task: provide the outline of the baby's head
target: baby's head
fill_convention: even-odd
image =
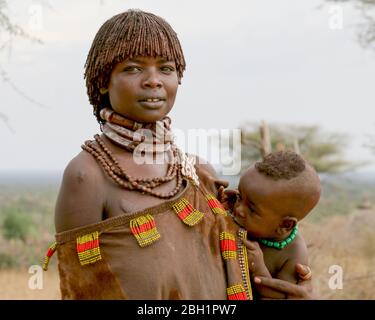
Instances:
[[[239,196],[233,208],[235,220],[247,230],[250,237],[257,239],[262,238],[278,240],[285,238],[297,224],[301,220],[312,210],[319,201],[321,188],[319,178],[313,167],[308,164],[304,159],[294,152],[286,151],[282,151],[269,154],[262,161],[247,169],[240,179],[239,186]]]
[[[94,114],[99,122],[103,122],[100,116],[100,112],[105,106],[133,120],[141,122],[154,122],[164,117],[172,108],[177,90],[185,68],[185,62],[183,52],[176,33],[164,19],[151,13],[138,10],[128,10],[109,19],[99,29],[89,51],[85,65],[85,75],[87,91],[90,102],[94,108]]]

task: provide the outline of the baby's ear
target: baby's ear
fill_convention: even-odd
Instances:
[[[289,216],[283,217],[278,229],[278,233],[281,235],[285,234],[289,232],[297,225],[298,221],[295,217]]]

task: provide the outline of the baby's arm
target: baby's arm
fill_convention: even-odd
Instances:
[[[269,299],[285,299],[285,295],[279,292],[254,282],[254,277],[259,276],[257,277],[273,278],[265,264],[264,260],[263,253],[258,243],[259,242],[250,241],[245,239],[243,240],[246,245],[247,249],[250,275],[252,280],[252,285],[256,290],[256,291],[260,297],[266,297]]]
[[[294,242],[290,248],[286,247],[288,249],[288,258],[279,271],[275,277],[275,278],[288,281],[289,282],[297,284],[299,281],[299,277],[295,269],[297,263],[302,264],[307,266],[309,265],[307,248],[304,239],[299,233]]]

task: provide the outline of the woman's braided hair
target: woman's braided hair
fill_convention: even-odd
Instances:
[[[179,84],[186,66],[182,49],[176,33],[168,23],[162,18],[151,13],[145,12],[138,10],[128,10],[109,19],[101,26],[94,39],[86,60],[84,77],[86,80],[87,93],[90,101],[94,108],[94,113],[99,123],[103,121],[100,117],[100,110],[105,107],[111,107],[109,103],[108,94],[104,95],[100,93],[100,88],[107,88],[109,83],[111,73],[115,65],[118,63],[136,56],[160,56],[170,61],[174,61],[176,65]]]

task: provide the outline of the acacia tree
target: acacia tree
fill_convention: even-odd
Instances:
[[[246,123],[240,127],[241,133],[241,152],[242,168],[245,168],[262,158],[266,154],[271,151],[288,150],[292,150],[302,155],[305,159],[311,163],[318,172],[337,172],[351,169],[358,165],[344,159],[343,154],[347,145],[348,137],[343,134],[323,132],[321,128],[317,126],[300,126],[292,125],[288,126],[259,124],[253,123]]]

